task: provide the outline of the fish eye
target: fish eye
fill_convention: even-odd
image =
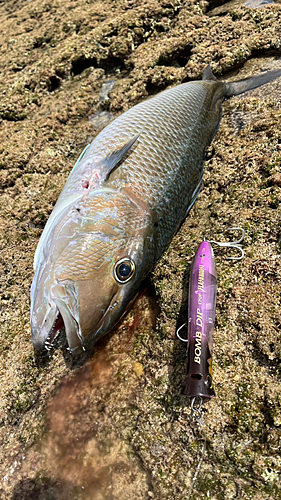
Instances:
[[[127,257],[126,258],[120,259],[115,265],[113,272],[114,277],[117,282],[123,284],[127,282],[134,276],[135,272],[135,265],[134,261]]]

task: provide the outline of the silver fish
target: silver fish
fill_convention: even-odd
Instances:
[[[31,318],[32,342],[36,349],[49,348],[60,329],[64,326],[70,350],[76,354],[90,347],[116,324],[136,295],[141,283],[165,250],[195,201],[200,189],[206,148],[211,142],[218,129],[221,117],[221,106],[224,99],[264,84],[281,75],[281,69],[261,74],[243,81],[228,83],[217,81],[208,66],[201,81],[188,82],[167,90],[135,106],[110,123],[83,152],[74,167],[58,200],[41,236],[34,258],[34,277],[31,289]]]

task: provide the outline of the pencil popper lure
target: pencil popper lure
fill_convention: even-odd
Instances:
[[[188,322],[188,339],[181,338],[180,332],[186,324],[183,324],[176,332],[178,338],[187,343],[187,374],[184,382],[183,395],[191,397],[191,414],[193,421],[199,424],[203,429],[203,422],[201,412],[203,398],[208,399],[215,396],[212,378],[212,360],[213,336],[215,323],[217,284],[217,275],[215,257],[211,243],[223,247],[234,248],[240,251],[240,256],[227,257],[231,260],[241,260],[244,256],[244,250],[240,247],[245,234],[243,229],[239,228],[231,228],[228,230],[240,230],[242,234],[239,240],[231,242],[204,241],[200,243],[193,260],[190,273],[189,289]],[[206,438],[204,437],[201,456],[192,481],[188,498],[190,497],[202,463],[206,445]]]

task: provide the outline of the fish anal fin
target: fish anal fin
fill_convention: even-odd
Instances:
[[[208,80],[217,81],[217,79],[213,73],[212,72],[210,64],[208,64],[206,68],[205,68],[203,73],[202,80]]]

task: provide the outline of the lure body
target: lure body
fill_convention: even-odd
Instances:
[[[203,241],[199,246],[196,252],[192,265],[190,274],[189,295],[188,326],[188,336],[187,373],[184,385],[183,394],[192,397],[201,397],[210,398],[215,396],[212,380],[212,357],[213,335],[215,322],[215,318],[217,287],[217,276],[215,258],[211,244],[207,241]]]

